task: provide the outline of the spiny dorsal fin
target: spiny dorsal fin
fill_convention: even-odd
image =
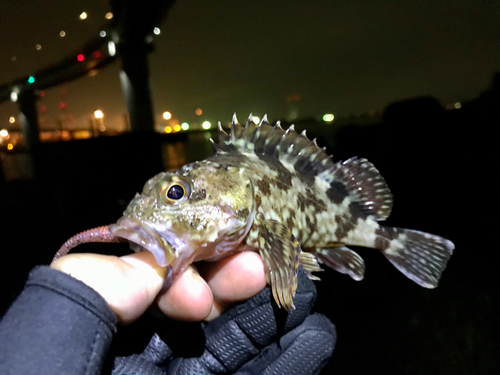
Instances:
[[[255,125],[251,113],[244,127],[239,123],[235,113],[231,123],[231,130],[229,136],[220,127],[218,143],[213,143],[217,151],[226,152],[237,150],[241,152],[252,152],[259,156],[263,155],[279,159],[282,162],[286,162],[294,166],[299,173],[304,173],[316,175],[333,167],[334,165],[324,148],[319,148],[315,140],[309,140],[304,130],[300,135],[295,130],[294,125],[291,125],[285,132],[278,121],[274,127],[270,124],[266,114],[257,126]]]

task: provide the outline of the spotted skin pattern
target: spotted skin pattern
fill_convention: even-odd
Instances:
[[[256,204],[256,218],[245,243],[259,250],[268,268],[268,281],[272,285],[277,303],[287,308],[294,305],[287,302],[297,286],[289,279],[296,269],[293,258],[303,250],[311,254],[312,262],[304,267],[311,272],[320,270],[316,259],[343,273],[347,273],[356,280],[361,280],[364,275],[365,266],[361,257],[344,245],[351,245],[375,248],[383,252],[392,263],[407,276],[424,287],[435,287],[444,268],[454,248],[453,243],[441,237],[410,230],[383,227],[377,222],[388,218],[392,208],[392,196],[384,180],[374,166],[365,159],[353,158],[344,162],[334,163],[324,150],[318,147],[315,140],[310,141],[304,133],[297,134],[292,126],[285,132],[279,125],[271,126],[265,117],[259,125],[254,125],[251,116],[243,128],[234,116],[229,135],[219,127],[219,142],[214,144],[217,150],[216,156],[210,159],[221,164],[237,166],[253,184]],[[300,243],[300,250],[293,246],[271,246],[276,240],[269,237],[269,223],[281,223],[281,236]],[[270,276],[277,268],[281,274],[281,283]],[[281,261],[273,260],[277,256]]]
[[[154,254],[159,264],[168,267],[167,286],[174,282],[191,263],[202,260],[215,261],[238,251],[251,250],[259,252],[266,266],[266,277],[277,305],[289,310],[294,308],[293,299],[297,286],[297,271],[300,264],[313,280],[318,278],[312,274],[321,270],[322,263],[357,280],[363,279],[365,266],[362,258],[346,246],[353,245],[377,249],[404,274],[419,285],[429,288],[435,288],[454,248],[453,243],[441,237],[408,229],[384,227],[378,223],[390,215],[392,207],[392,196],[383,178],[371,163],[361,158],[352,158],[343,162],[334,163],[329,155],[304,133],[298,134],[292,126],[284,132],[279,123],[272,127],[265,116],[259,125],[255,125],[251,116],[243,127],[233,115],[230,132],[226,133],[219,124],[218,142],[211,141],[217,151],[212,157],[187,165],[171,173],[161,173],[146,182],[142,193],[136,195],[119,221],[109,226],[110,235],[100,237],[127,240],[135,251],[149,250]],[[65,254],[74,242],[69,241]],[[84,242],[79,236],[78,243]]]

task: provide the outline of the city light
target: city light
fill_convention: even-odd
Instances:
[[[181,129],[184,130],[188,130],[189,128],[189,124],[187,122],[183,122],[181,125]]]
[[[110,56],[115,56],[116,52],[116,46],[114,42],[113,41],[109,41],[108,44],[108,52]]]
[[[78,54],[77,56],[77,60],[80,62],[84,61],[85,58],[83,54]]]
[[[204,121],[202,124],[203,129],[208,130],[206,129],[210,129],[211,125],[212,124],[208,121]]]
[[[256,116],[253,116],[252,122],[253,120],[254,124],[258,125],[260,121],[260,118]]]
[[[101,30],[99,33],[99,34],[101,37],[105,37],[107,35],[106,32],[107,31]]]
[[[15,123],[15,117],[11,116],[9,118],[9,123]]]
[[[59,34],[60,37],[65,37],[66,36],[66,32],[63,30],[61,30]]]
[[[204,112],[199,108],[198,107],[195,111],[195,114],[199,116]]]
[[[159,35],[160,33],[160,29],[157,27],[156,26],[153,30],[153,32],[155,35]]]
[[[16,91],[12,91],[10,95],[10,98],[12,102],[17,102],[18,98],[18,93]]]
[[[87,19],[88,16],[86,12],[82,12],[79,16],[80,20],[84,20]]]
[[[8,151],[9,150],[12,150],[14,147],[15,146],[11,143],[10,142],[7,146]]]
[[[34,76],[30,76],[28,79],[28,83],[31,84],[35,82],[35,80]]]
[[[181,126],[179,124],[175,124],[174,127],[174,131],[177,132],[181,130]]]
[[[36,44],[35,48],[37,49],[35,50],[41,50],[42,46],[40,44]]]
[[[323,119],[324,122],[332,122],[334,119],[334,115],[332,114],[325,114],[322,119]]]
[[[460,109],[461,107],[461,103],[459,102],[455,102],[457,103],[454,103],[453,107],[456,109]]]
[[[5,138],[6,137],[9,135],[8,131],[6,129],[2,129],[1,131],[0,129],[0,136]]]
[[[170,112],[166,111],[164,112],[163,113],[163,119],[167,120],[171,119],[172,116]]]
[[[103,118],[103,112],[100,110],[98,109],[94,111],[94,117],[97,119]]]
[[[98,51],[94,51],[93,53],[93,57],[96,58],[96,59],[101,57],[101,53]]]
[[[166,126],[164,129],[165,133],[166,133],[168,134],[172,132],[172,128],[170,126]]]
[[[105,18],[109,20],[113,18],[113,14],[112,12],[108,12],[105,14]]]

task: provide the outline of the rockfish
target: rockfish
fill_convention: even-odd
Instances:
[[[243,127],[234,116],[228,135],[219,124],[218,143],[212,141],[216,154],[204,160],[188,164],[173,172],[162,172],[147,181],[141,194],[136,194],[119,220],[114,224],[89,230],[70,238],[55,255],[54,260],[82,242],[109,242],[128,241],[134,251],[151,250],[160,266],[169,267],[165,287],[172,284],[190,264],[201,260],[214,261],[239,251],[252,250],[259,253],[265,265],[267,281],[270,285],[277,305],[288,310],[294,308],[293,298],[297,285],[297,273],[299,265],[314,279],[312,272],[321,271],[320,264],[324,264],[357,280],[363,279],[365,268],[363,259],[345,245],[369,247],[381,251],[390,262],[406,276],[423,287],[435,288],[455,245],[450,241],[438,236],[413,230],[382,226],[378,223],[390,216],[393,200],[386,183],[375,167],[365,159],[355,157],[342,162],[333,162],[330,156],[303,132],[299,135],[292,124],[285,132],[279,123],[272,127],[265,115],[259,125],[254,124],[252,115]]]

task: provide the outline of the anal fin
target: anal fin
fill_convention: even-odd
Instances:
[[[356,281],[360,281],[364,278],[365,266],[363,259],[355,252],[344,246],[338,246],[340,247],[335,247],[323,249],[315,249],[315,255],[320,261],[339,272],[345,274],[347,274]]]

